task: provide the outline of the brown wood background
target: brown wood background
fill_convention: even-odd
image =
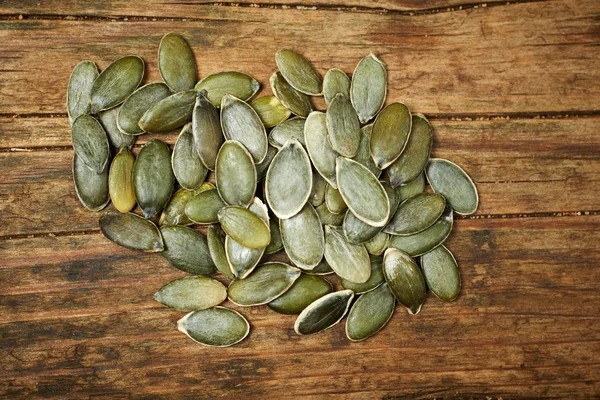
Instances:
[[[457,0],[348,0],[217,3],[194,0],[133,1],[125,0],[2,0],[0,10],[0,398],[110,399],[299,398],[351,399],[401,397],[600,398],[600,141],[600,2],[596,0],[538,0],[473,2]],[[430,296],[419,316],[410,316],[400,309],[382,333],[357,345],[345,339],[343,323],[322,334],[300,338],[293,333],[294,317],[278,315],[263,307],[240,310],[252,323],[251,337],[233,348],[211,349],[193,343],[174,328],[181,313],[160,307],[151,296],[163,283],[184,275],[157,255],[140,254],[117,247],[98,234],[97,215],[80,207],[72,187],[70,133],[65,107],[66,87],[71,70],[81,59],[95,60],[101,69],[120,56],[137,53],[147,61],[147,82],[159,80],[155,56],[161,36],[173,30],[188,38],[197,56],[200,78],[214,71],[236,68],[251,74],[265,84],[275,68],[274,51],[285,46],[302,51],[322,73],[334,66],[351,73],[357,61],[371,50],[382,58],[389,68],[389,101],[401,100],[430,118],[435,131],[434,156],[447,157],[464,166],[478,185],[482,202],[475,217],[459,219],[448,244],[460,263],[464,291],[456,302],[446,305]],[[173,144],[174,134],[161,137]]]

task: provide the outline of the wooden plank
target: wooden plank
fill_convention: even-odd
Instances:
[[[167,310],[154,303],[151,297],[159,283],[181,275],[159,256],[120,249],[97,234],[68,237],[22,239],[0,241],[0,249],[5,256],[0,274],[0,325],[2,364],[0,371],[0,394],[79,398],[97,395],[142,398],[153,395],[182,398],[190,396],[230,397],[243,394],[250,397],[279,398],[283,384],[289,397],[314,396],[320,398],[392,396],[426,397],[462,394],[539,398],[592,397],[598,393],[600,354],[600,295],[595,285],[600,277],[597,252],[589,251],[600,240],[600,215],[564,218],[496,219],[460,220],[448,243],[459,261],[464,290],[454,303],[444,303],[430,297],[419,316],[410,316],[400,309],[382,332],[366,342],[353,344],[344,339],[343,324],[317,336],[297,337],[291,328],[295,317],[275,314],[265,307],[237,308],[249,318],[253,327],[250,338],[230,349],[212,349],[197,345],[175,330],[174,323],[183,313]]]
[[[160,79],[155,63],[157,46],[163,33],[176,30],[186,37],[195,50],[201,76],[220,70],[235,68],[250,73],[264,84],[275,69],[274,54],[281,47],[297,48],[302,42],[302,50],[321,73],[334,66],[351,73],[359,59],[371,51],[381,56],[389,68],[389,101],[404,100],[413,110],[425,113],[459,113],[564,112],[590,110],[600,97],[600,55],[595,49],[600,34],[593,26],[600,4],[593,0],[577,2],[557,0],[541,3],[527,3],[504,7],[493,7],[414,16],[391,13],[364,14],[321,10],[308,12],[292,8],[277,10],[247,7],[208,7],[196,21],[125,21],[109,22],[102,20],[6,20],[0,23],[0,39],[4,44],[2,57],[3,84],[0,88],[0,109],[7,114],[54,113],[65,112],[65,90],[70,72],[81,59],[93,59],[102,69],[115,58],[128,54],[140,54],[147,62],[147,82]]]

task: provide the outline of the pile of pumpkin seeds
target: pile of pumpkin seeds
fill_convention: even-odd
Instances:
[[[453,301],[460,292],[460,274],[453,254],[443,245],[453,226],[453,214],[470,215],[478,208],[478,193],[470,177],[457,165],[445,159],[431,159],[432,129],[426,118],[397,101],[384,107],[387,88],[386,67],[373,53],[360,60],[351,78],[339,69],[330,69],[323,79],[303,56],[289,49],[276,52],[277,71],[270,78],[271,94],[251,100],[261,87],[257,79],[238,71],[217,72],[197,81],[195,57],[187,41],[175,33],[163,36],[158,53],[158,65],[163,81],[142,85],[145,67],[143,59],[132,55],[116,60],[100,73],[93,61],[78,63],[69,80],[67,101],[74,149],[73,176],[78,198],[87,209],[100,212],[111,200],[114,208],[100,216],[100,229],[108,239],[125,248],[161,254],[170,264],[191,275],[168,283],[155,293],[155,300],[168,307],[190,312],[178,321],[178,328],[195,341],[208,346],[229,346],[244,340],[251,328],[244,315],[219,305],[227,299],[240,306],[266,305],[277,313],[299,314],[293,327],[300,336],[329,329],[346,317],[346,336],[353,341],[363,340],[381,330],[392,316],[397,301],[412,314],[420,312],[428,289],[442,301]],[[157,138],[144,143],[136,158],[131,150],[137,137],[145,133],[160,134],[182,128],[173,149]],[[310,96],[324,96],[326,111],[315,111]],[[336,290],[326,275],[337,275]],[[131,213],[138,204],[142,215]],[[206,237],[197,228],[208,227]]]

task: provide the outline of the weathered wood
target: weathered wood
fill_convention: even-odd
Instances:
[[[223,69],[238,69],[251,74],[264,84],[275,69],[274,52],[283,47],[300,48],[322,74],[330,67],[339,67],[350,74],[360,58],[372,51],[380,56],[387,65],[389,74],[389,100],[403,100],[414,110],[425,113],[565,112],[592,109],[600,96],[600,56],[593,45],[598,41],[598,30],[591,27],[600,4],[593,0],[579,1],[558,0],[541,3],[526,3],[508,6],[472,9],[446,13],[414,15],[387,13],[357,13],[327,10],[305,11],[293,8],[272,10],[265,8],[239,7],[206,7],[196,21],[126,21],[108,22],[104,20],[5,20],[0,23],[0,40],[3,44],[3,84],[0,88],[0,108],[3,113],[51,113],[64,112],[66,86],[71,69],[82,59],[93,59],[102,69],[119,56],[138,53],[147,63],[147,81],[157,81],[156,52],[161,35],[175,29],[188,39],[197,57],[200,76]]]

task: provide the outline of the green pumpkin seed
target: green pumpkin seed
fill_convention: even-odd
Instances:
[[[134,250],[139,250],[147,252],[160,252],[164,250],[163,240],[159,230],[153,223],[135,214],[129,213],[106,213],[100,217],[99,224],[102,232],[106,238],[123,247]]]
[[[260,83],[247,74],[235,71],[222,71],[207,76],[197,83],[195,89],[199,91],[206,90],[207,92],[206,98],[217,108],[221,107],[222,98],[227,95],[231,95],[246,102],[255,95],[260,88]]]
[[[171,166],[171,153],[167,145],[159,140],[153,139],[143,146],[134,164],[133,175],[133,179],[136,199],[143,212],[146,219],[150,219],[165,207],[171,197],[174,185],[175,179]]]
[[[194,311],[207,309],[220,304],[227,298],[227,289],[223,284],[216,280],[207,277],[199,276],[187,276],[171,282],[165,285],[154,295],[154,299],[158,302],[168,307],[183,311]]]
[[[102,71],[95,80],[92,86],[91,93],[91,114],[96,114],[100,111],[106,110],[114,107],[120,104],[131,94],[132,94],[142,81],[144,73],[144,62],[140,57],[134,56],[126,56],[115,61]]]
[[[317,207],[325,202],[325,195],[326,189],[328,185],[324,178],[317,172],[313,171],[313,183],[309,200],[309,203],[315,207]]]
[[[293,87],[300,92],[310,95],[320,95],[323,89],[322,79],[306,58],[299,54],[289,49],[282,49],[277,52],[275,57],[277,66],[285,80]]]
[[[379,232],[371,239],[364,243],[366,249],[369,254],[376,255],[381,255],[388,247],[390,239],[390,235],[383,232]]]
[[[123,213],[131,211],[136,206],[136,201],[133,182],[133,167],[135,162],[135,158],[131,152],[125,147],[120,150],[111,163],[108,182],[108,186],[110,197],[115,208],[119,211]]]
[[[330,275],[335,274],[333,270],[329,265],[324,258],[323,258],[319,264],[314,268],[311,270],[303,270],[303,272],[309,275]]]
[[[161,40],[158,53],[158,66],[161,77],[171,90],[178,92],[193,89],[196,82],[196,62],[191,48],[186,40],[178,34],[172,33],[167,33]]]
[[[333,188],[337,188],[337,185],[335,173],[336,159],[338,155],[332,148],[328,138],[326,116],[323,112],[313,111],[308,117],[304,126],[304,138],[309,156],[316,170]]]
[[[183,128],[177,140],[173,150],[171,160],[173,172],[177,180],[182,187],[190,190],[194,190],[199,188],[207,177],[208,170],[201,161],[194,146],[194,140],[192,132],[192,124],[188,123]]]
[[[271,88],[274,94],[286,108],[287,108],[294,114],[299,116],[306,117],[313,109],[310,99],[307,95],[296,90],[284,79],[280,72],[275,72],[270,78],[270,82]]]
[[[185,272],[196,275],[210,275],[215,273],[215,266],[209,252],[207,241],[204,236],[190,228],[182,226],[164,226],[160,228],[161,233],[164,241],[164,250],[161,254],[171,265]]]
[[[453,301],[458,297],[461,287],[460,274],[457,263],[452,253],[445,247],[445,246],[442,245],[428,252],[421,256],[421,265],[427,286],[440,299],[446,301]]]
[[[108,164],[100,175],[90,170],[76,154],[74,154],[72,169],[75,188],[77,196],[83,206],[91,211],[100,211],[107,205],[110,200],[109,193],[109,187],[108,183],[109,171]]]
[[[216,181],[216,186],[221,197],[227,204],[231,205],[248,206],[254,197],[257,186],[257,178],[256,169],[251,155],[241,143],[234,140],[227,140],[222,146],[217,156],[215,173]]]
[[[362,341],[373,335],[382,329],[392,317],[395,309],[395,298],[389,289],[387,284],[384,283],[375,289],[359,297],[350,310],[348,316],[346,323],[346,336],[352,341]]]
[[[268,303],[268,307],[277,312],[283,314],[299,314],[312,303],[318,299],[332,292],[332,285],[326,280],[317,276],[301,274],[288,291],[276,299]]]
[[[390,200],[385,190],[377,178],[365,167],[355,161],[342,157],[338,157],[336,167],[336,175],[339,192],[346,203],[350,211],[360,220],[372,226],[377,227],[383,226],[387,223],[390,213]]]
[[[377,257],[370,257],[371,263],[371,274],[369,278],[366,282],[362,283],[357,283],[349,281],[345,279],[341,279],[341,284],[344,289],[352,290],[356,294],[360,294],[368,292],[376,288],[382,284],[385,279],[383,275],[382,262],[383,264],[383,257]]]
[[[266,174],[265,187],[265,197],[270,207],[276,216],[280,219],[287,219],[297,214],[303,207],[306,203],[310,195],[312,186],[312,171],[309,157],[299,141],[295,139],[290,139],[281,149],[274,158]]]
[[[386,106],[379,114],[375,120],[371,133],[370,147],[372,158],[379,169],[384,169],[393,164],[400,156],[407,145],[411,132],[412,120],[410,111],[404,104],[396,102]]]
[[[325,248],[324,255],[328,263],[338,276],[349,281],[357,283],[362,283],[367,282],[370,276],[371,268],[371,263],[368,254],[363,244],[357,245],[351,244],[346,241],[341,228],[329,226],[325,226]]]
[[[268,138],[269,144],[279,150],[289,139],[295,138],[305,147],[305,142],[304,133],[306,118],[302,117],[295,117],[282,122],[274,127],[270,132]]]
[[[329,211],[326,204],[324,203],[315,209],[323,226],[329,225],[332,226],[341,226],[344,220],[344,214],[334,214]]]
[[[396,212],[384,229],[384,232],[394,235],[406,236],[416,234],[423,231],[433,225],[443,213],[446,205],[446,201],[444,197],[438,194],[430,193],[425,192],[412,197],[401,203]]]
[[[332,327],[342,320],[346,314],[354,297],[354,293],[350,290],[341,291],[330,293],[316,300],[304,309],[297,318],[294,327],[296,333],[302,335],[307,335],[316,333]]]
[[[196,342],[206,346],[219,347],[227,347],[239,343],[249,334],[250,326],[248,322],[242,315],[235,311],[227,308],[218,306],[206,310],[196,311],[188,314],[178,321],[178,330],[182,332]]]
[[[269,244],[265,250],[265,254],[272,254],[277,252],[284,248],[283,242],[279,225],[279,221],[275,216],[271,216],[269,223],[271,236],[271,240]]]
[[[218,225],[211,225],[208,230],[207,239],[208,246],[211,257],[218,271],[231,279],[235,279],[235,277],[231,270],[226,257],[225,248],[225,242],[226,238],[225,234]]]
[[[332,149],[342,156],[352,158],[357,154],[361,137],[359,121],[357,115],[348,98],[341,94],[337,94],[331,102],[326,113],[326,121],[328,133],[328,138],[331,145]]]
[[[206,97],[207,93],[203,91],[198,93],[192,116],[192,129],[194,140],[194,145],[202,163],[210,170],[214,172],[217,154],[224,141],[220,120],[220,116],[218,110],[210,103]]]
[[[396,193],[399,198],[400,202],[402,202],[421,193],[425,191],[425,175],[422,173],[414,180],[402,186],[396,187]]]
[[[357,153],[352,159],[356,161],[369,169],[375,176],[379,178],[382,172],[375,164],[371,156],[370,143],[371,134],[372,128],[372,124],[361,127],[360,134],[361,132],[359,145]]]
[[[325,247],[323,228],[320,222],[318,215],[312,205],[307,203],[299,213],[288,219],[280,220],[280,228],[283,244],[286,252],[293,264],[305,270],[309,270],[317,266],[323,257]]]
[[[117,117],[117,124],[118,128],[122,133],[130,135],[140,135],[144,132],[138,124],[145,112],[160,101],[171,95],[171,92],[165,83],[151,83],[139,88],[128,97],[123,103],[119,110]]]
[[[383,105],[385,100],[387,88],[387,74],[385,66],[375,55],[371,54],[359,62],[352,76],[350,95],[352,103],[359,117],[360,123],[365,123],[375,117]]]
[[[218,212],[227,205],[223,200],[216,189],[209,189],[195,195],[189,200],[185,206],[185,214],[192,222],[200,224],[212,224],[218,222]]]
[[[143,131],[153,133],[165,133],[181,127],[192,120],[192,116],[197,94],[196,90],[188,90],[173,94],[159,101],[147,110],[143,114],[138,124]]]
[[[390,181],[393,187],[404,185],[416,179],[424,170],[428,162],[433,140],[431,127],[425,117],[420,114],[414,114],[412,117],[412,128],[405,149],[397,159],[389,166],[387,170]]]
[[[124,147],[131,149],[137,137],[135,136],[122,133],[118,128],[117,123],[117,117],[121,107],[116,107],[111,109],[104,111],[98,113],[98,119],[106,133],[110,144],[114,148],[118,150]]]
[[[260,163],[255,165],[256,170],[257,174],[257,180],[258,182],[262,181],[265,177],[269,167],[273,159],[278,152],[277,148],[269,145],[267,150],[267,154],[264,160]]]
[[[420,311],[426,296],[426,285],[425,280],[419,268],[412,258],[407,254],[399,250],[390,247],[385,253],[383,263],[383,272],[387,283],[394,296],[402,305],[406,307],[411,314],[416,314]]]
[[[76,153],[87,167],[98,174],[103,172],[110,156],[110,148],[106,133],[98,121],[94,117],[84,114],[78,117],[74,122],[72,126],[72,144]]]
[[[419,256],[434,249],[441,244],[447,239],[451,232],[453,224],[453,213],[452,208],[447,207],[442,215],[432,226],[421,232],[414,235],[406,236],[400,236],[392,235],[389,246],[403,251],[414,257]]]
[[[426,170],[427,179],[434,191],[446,197],[449,204],[458,215],[471,215],[477,210],[479,199],[476,186],[472,180],[464,170],[456,164],[444,159],[431,159]]]
[[[210,189],[215,189],[214,185],[208,182],[204,182],[200,188],[194,191],[188,190],[183,188],[174,193],[166,207],[164,209],[159,222],[162,225],[190,225],[194,222],[189,219],[185,213],[185,208],[188,202],[197,194]],[[215,220],[216,218],[216,211],[215,213]],[[216,194],[219,199],[221,198]]]
[[[342,71],[338,69],[329,69],[324,78],[323,85],[324,98],[327,105],[329,105],[335,96],[339,93],[343,94],[346,98],[350,99],[350,88],[351,82],[347,75]]]
[[[268,224],[255,214],[249,210],[242,207],[228,206],[221,209],[218,214],[218,218],[221,226],[227,235],[243,246],[255,249],[266,247],[270,241],[270,234]]]
[[[284,263],[276,262],[271,262],[263,264],[255,269],[252,273],[242,280],[236,280],[231,283],[228,288],[228,298],[234,303],[241,306],[250,306],[266,304],[274,300],[287,291],[300,276],[301,272],[300,270]]]
[[[226,95],[222,100],[221,109],[221,124],[224,137],[228,140],[237,140],[245,147],[252,156],[254,163],[259,163],[263,161],[266,156],[268,144],[265,127],[254,109],[245,102],[230,95]]]
[[[326,189],[325,196],[325,203],[329,211],[334,214],[339,214],[344,212],[348,208],[338,189],[333,188],[331,185],[328,185]]]
[[[69,79],[67,94],[67,109],[70,122],[73,123],[80,115],[89,114],[91,107],[91,93],[93,84],[99,73],[96,65],[91,61],[85,60],[76,65]]]
[[[274,95],[268,95],[257,98],[250,103],[250,105],[257,113],[266,128],[271,128],[283,122],[289,118],[291,114],[291,111],[281,104],[281,102]]]

